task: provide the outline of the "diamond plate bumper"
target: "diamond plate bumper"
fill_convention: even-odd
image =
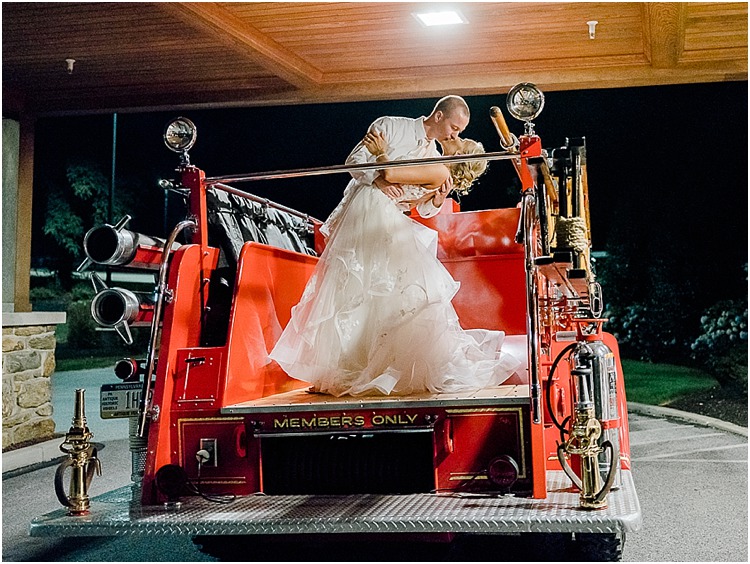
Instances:
[[[64,508],[32,520],[31,536],[220,535],[326,533],[428,533],[451,532],[496,533],[544,532],[633,532],[641,528],[641,512],[630,471],[623,471],[623,487],[608,495],[609,507],[595,512],[578,508],[578,496],[562,472],[548,472],[548,498],[538,499],[459,494],[445,494],[317,496],[312,495],[278,496],[259,495],[242,497],[229,504],[220,504],[199,498],[187,498],[178,509],[167,509],[161,506],[142,507],[130,502],[131,487],[124,487],[92,499],[90,515],[74,517],[67,516]]]

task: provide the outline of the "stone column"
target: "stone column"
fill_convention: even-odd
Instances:
[[[53,416],[51,377],[55,370],[56,326],[65,322],[65,314],[57,312],[9,313],[2,314],[3,329],[2,390],[2,444],[3,450],[24,444],[32,444],[52,438],[55,432]]]

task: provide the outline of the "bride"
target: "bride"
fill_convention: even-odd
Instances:
[[[311,383],[314,391],[340,396],[345,395],[435,393],[470,391],[501,384],[521,365],[516,359],[501,351],[504,332],[479,329],[462,330],[451,301],[460,287],[437,258],[437,232],[410,219],[404,212],[440,197],[450,175],[455,193],[464,194],[487,167],[486,160],[466,163],[420,165],[382,169],[381,174],[388,183],[401,185],[403,194],[393,200],[373,185],[360,185],[354,190],[348,191],[321,229],[328,243],[288,324],[270,355],[290,376]],[[470,139],[441,140],[444,155],[484,153],[483,145]],[[383,136],[373,131],[362,140],[365,147],[381,162],[388,164],[387,144]]]

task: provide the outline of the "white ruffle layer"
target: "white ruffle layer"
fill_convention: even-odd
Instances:
[[[451,302],[460,286],[437,259],[437,233],[407,217],[378,189],[353,183],[326,226],[331,229],[327,245],[298,305],[292,309],[292,318],[270,355],[290,376],[311,383],[318,391],[335,395],[404,394],[429,391],[434,393],[468,391],[501,384],[522,364],[501,350],[505,333],[481,329],[463,330]]]

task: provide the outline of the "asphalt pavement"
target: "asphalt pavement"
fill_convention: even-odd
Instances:
[[[624,561],[647,562],[702,561],[746,562],[748,558],[748,473],[747,428],[701,416],[632,403],[630,417],[631,447],[634,479],[643,514],[643,529],[628,536],[625,546]],[[196,549],[189,537],[41,538],[28,536],[29,523],[34,518],[59,508],[53,485],[61,438],[48,444],[3,454],[2,509],[3,536],[2,561],[213,561]],[[100,456],[104,475],[93,479],[90,494],[94,496],[129,484],[131,467],[127,436],[129,423],[125,419],[103,420],[99,417],[99,385],[115,382],[110,369],[57,373],[53,375],[53,398],[57,431],[64,433],[71,424],[75,388],[86,388],[86,414],[95,442],[105,444]],[[301,559],[327,561],[325,552],[307,552]],[[361,560],[371,560],[372,553],[364,549]],[[488,560],[498,560],[497,553],[488,556]]]

